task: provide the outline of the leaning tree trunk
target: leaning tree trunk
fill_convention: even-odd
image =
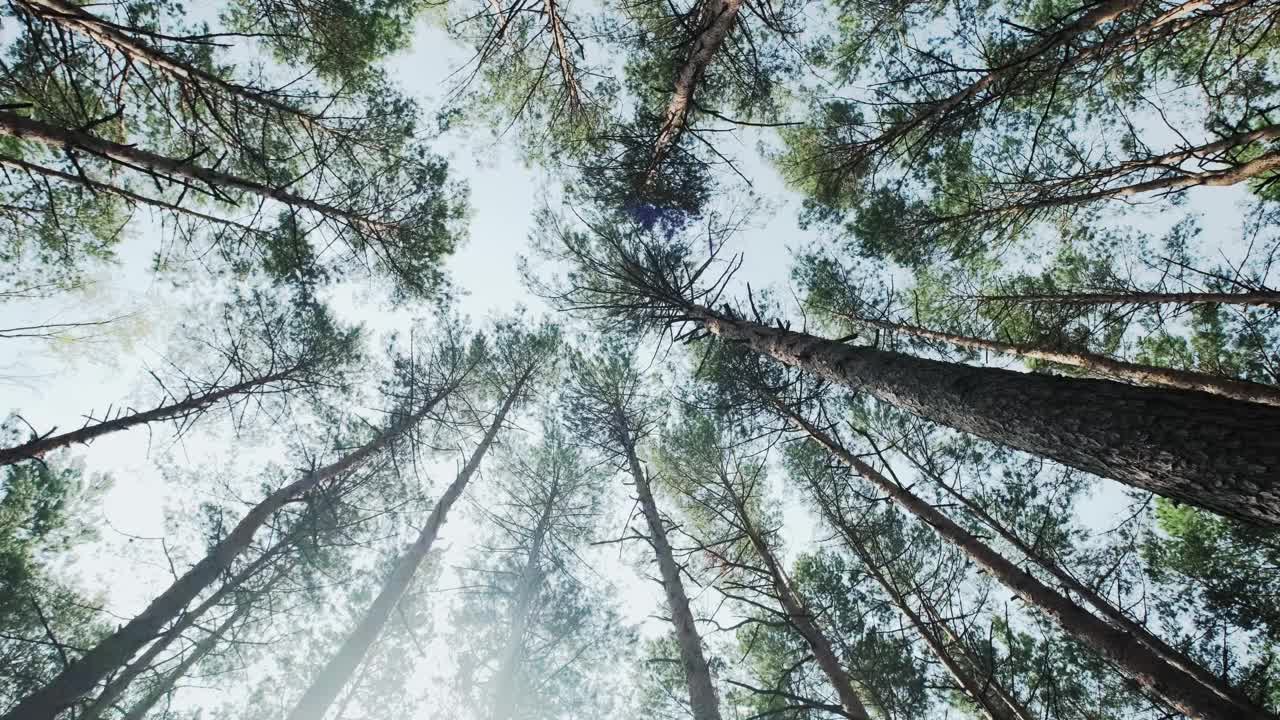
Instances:
[[[193,86],[198,93],[203,85],[221,91],[230,96],[297,119],[309,128],[325,129],[316,117],[271,97],[262,91],[232,83],[197,67],[136,38],[78,6],[64,0],[18,0],[18,4],[36,16],[82,34],[105,46],[116,50],[135,62],[152,67],[179,81]]]
[[[1205,392],[1242,401],[1280,406],[1280,388],[1273,386],[1230,378],[1218,377],[1198,372],[1152,366],[1119,360],[1098,353],[1061,351],[1042,348],[1032,344],[1009,343],[938,331],[914,325],[860,317],[855,317],[854,321],[889,331],[926,339],[936,340],[967,349],[1013,355],[1023,358],[1039,360],[1082,369],[1091,374],[1104,376],[1140,385],[1171,387],[1184,390]]]
[[[688,127],[689,118],[694,106],[694,98],[715,56],[735,25],[743,0],[703,0],[694,21],[693,29],[695,33],[684,61],[675,78],[674,90],[664,114],[644,178],[643,186],[649,187],[660,174],[661,166]]]
[[[1131,634],[1167,662],[1182,670],[1224,699],[1234,703],[1248,713],[1260,714],[1262,710],[1218,676],[1135,621],[1097,592],[1073,576],[1057,563],[1037,551],[978,504],[912,460],[916,466],[977,519],[988,526],[1030,560],[1049,574],[1064,588],[1076,594],[1103,617],[1117,627]]]
[[[197,643],[180,663],[167,673],[148,690],[145,695],[130,707],[120,720],[143,720],[155,704],[172,690],[178,681],[188,673],[197,663],[214,650],[220,641],[233,626],[249,612],[252,603],[245,603],[238,606],[233,613],[208,635]]]
[[[416,540],[400,558],[367,611],[336,652],[313,679],[310,685],[289,714],[289,720],[323,720],[335,699],[350,681],[356,670],[380,635],[390,616],[410,586],[415,575],[434,543],[451,507],[461,496],[499,432],[532,372],[525,374],[506,397],[471,456],[434,507]]]
[[[351,471],[388,448],[394,441],[423,419],[431,409],[454,388],[446,387],[426,402],[421,409],[365,445],[334,463],[310,472],[298,480],[275,491],[248,512],[224,539],[217,543],[209,553],[149,604],[143,612],[102,640],[65,668],[47,684],[27,696],[9,710],[0,720],[50,720],[88,693],[111,673],[125,665],[138,650],[157,636],[165,626],[179,616],[191,601],[216,581],[251,544],[255,534],[280,508],[323,483]]]
[[[973,535],[927,502],[891,481],[795,412],[774,398],[773,404],[786,417],[832,455],[958,548],[1021,599],[1044,612],[1068,634],[1113,664],[1140,688],[1170,708],[1198,720],[1274,720],[1273,716],[1261,711],[1251,713],[1204,687],[1192,677],[1169,663],[1132,635],[1111,625],[1090,613],[1062,594],[1046,585]]]
[[[188,181],[225,189],[245,192],[295,207],[311,210],[331,219],[368,231],[377,232],[395,231],[399,227],[394,223],[372,220],[352,211],[311,199],[259,181],[196,165],[190,162],[161,155],[128,145],[113,142],[82,131],[60,127],[7,112],[0,112],[0,135],[41,143],[61,152],[71,148],[109,160],[120,165],[142,170],[160,176],[174,176]]]
[[[662,519],[653,496],[648,477],[641,466],[625,419],[619,411],[617,421],[623,446],[642,512],[649,530],[650,541],[654,549],[681,656],[681,660],[689,693],[691,710],[694,720],[721,720],[719,702],[708,665],[702,650],[702,644],[680,575],[680,567],[675,561]]]
[[[934,627],[938,627],[945,636],[964,658],[969,667],[976,671],[981,665],[979,660],[955,633],[932,605],[921,596],[921,607]],[[1020,702],[1008,689],[993,677],[995,669],[991,668],[987,673],[987,678],[982,681],[1013,715],[1020,720],[1036,720],[1031,710]]]
[[[813,615],[802,598],[795,592],[773,553],[753,523],[746,508],[730,488],[734,498],[735,512],[754,550],[764,564],[772,586],[787,615],[789,622],[805,641],[818,665],[834,689],[846,716],[854,720],[870,720],[870,716],[850,677],[835,654],[832,643],[815,621]]]
[[[106,713],[141,674],[151,669],[160,655],[177,639],[206,613],[259,572],[285,546],[281,542],[240,571],[206,599],[190,611],[183,613],[174,625],[147,647],[145,651],[114,676],[94,700],[79,715],[77,720],[96,720]]]
[[[92,423],[77,430],[57,435],[46,434],[21,445],[0,449],[0,466],[16,463],[26,459],[37,459],[54,450],[77,444],[86,444],[104,435],[145,424],[179,418],[203,411],[219,401],[238,395],[251,393],[266,385],[288,379],[302,370],[303,365],[249,380],[199,395],[190,395],[183,400],[146,411],[121,415],[113,419]]]
[[[525,565],[519,577],[514,605],[511,614],[509,636],[503,653],[496,686],[496,696],[494,720],[508,720],[515,717],[518,698],[518,676],[524,645],[524,638],[542,579],[540,564],[545,537],[549,531],[555,500],[555,479],[534,532]]]
[[[867,347],[848,346],[835,341],[722,315],[693,304],[683,310],[713,335],[841,385],[868,394],[931,421],[1089,472],[1254,524],[1280,528],[1280,408],[1180,390],[1142,387],[1102,380],[1059,377],[929,360]]]
[[[901,612],[961,688],[990,720],[1036,720],[1026,709],[1001,692],[993,678],[981,681],[973,675],[973,667],[966,668],[948,650],[933,630],[910,605],[905,596],[876,563],[861,538],[836,511],[831,498],[822,498],[818,504],[829,524],[843,536],[849,547],[864,565],[868,573],[889,597],[893,605]]]
[[[1176,305],[1221,304],[1280,307],[1280,291],[1266,290],[1251,290],[1243,292],[1155,292],[1132,291],[1061,293],[1039,293],[1020,295],[983,295],[970,297],[984,303],[1000,302],[1020,304],[1105,305],[1148,305],[1171,304]]]

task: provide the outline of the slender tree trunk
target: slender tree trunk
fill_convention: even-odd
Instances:
[[[1097,353],[1048,350],[1029,344],[1017,344],[937,331],[909,324],[903,324],[867,318],[857,317],[855,321],[893,332],[947,343],[967,349],[992,352],[1045,361],[1082,369],[1090,373],[1141,385],[1170,387],[1191,391],[1205,392],[1242,401],[1280,406],[1280,388],[1231,378],[1218,377],[1198,372],[1159,367],[1118,360]]]
[[[626,419],[619,410],[616,421],[642,512],[649,530],[650,540],[654,549],[681,656],[682,663],[690,698],[690,704],[694,720],[721,720],[719,702],[708,665],[702,651],[702,644],[680,575],[680,567],[675,561],[662,519],[653,496],[648,477],[640,464]]]
[[[518,672],[524,648],[524,638],[542,580],[542,573],[540,565],[545,536],[549,530],[556,497],[554,482],[533,535],[529,552],[518,582],[510,620],[510,631],[498,674],[499,680],[496,686],[495,720],[508,720],[515,717],[518,700]]]
[[[120,186],[91,179],[84,175],[76,175],[6,155],[0,153],[0,164],[43,176],[53,178],[72,185],[80,186],[95,192],[100,191],[117,196],[128,201],[183,215],[241,231],[250,235],[260,236],[267,234],[264,230],[214,215],[137,193]]]
[[[187,654],[179,664],[167,673],[139,700],[130,707],[121,720],[143,720],[149,711],[174,688],[178,680],[185,676],[195,665],[212,651],[226,634],[248,613],[252,603],[243,603],[212,632],[198,642]]]
[[[1207,304],[1230,304],[1280,307],[1280,291],[1258,290],[1238,293],[1194,292],[1119,292],[1081,293],[1052,293],[1017,295],[985,295],[972,297],[982,302],[1005,302],[1025,304],[1104,305],[1148,305],[1167,304],[1184,305]]]
[[[335,699],[351,680],[354,673],[380,635],[393,611],[409,588],[416,573],[428,554],[452,506],[461,496],[499,432],[530,376],[530,372],[524,375],[504,400],[471,456],[434,507],[415,542],[401,556],[368,610],[332,657],[313,679],[310,685],[289,714],[289,720],[323,720]]]
[[[557,58],[562,80],[565,86],[567,104],[570,115],[576,115],[582,110],[581,91],[573,62],[572,52],[568,44],[564,19],[560,14],[557,0],[543,0],[543,10],[552,39],[555,54]]]
[[[96,720],[104,714],[141,674],[151,669],[161,654],[178,638],[225,598],[254,576],[283,549],[284,544],[280,543],[248,565],[192,610],[183,613],[174,625],[148,646],[146,650],[109,681],[102,691],[76,720]]]
[[[273,492],[248,512],[224,539],[217,543],[209,553],[148,605],[141,613],[79,657],[42,688],[30,694],[10,709],[0,720],[53,720],[58,714],[88,693],[109,674],[126,663],[141,648],[156,637],[165,625],[175,620],[193,599],[215,582],[250,545],[256,532],[282,507],[328,480],[338,477],[358,467],[388,448],[392,443],[424,418],[428,412],[454,388],[448,387],[436,394],[418,411],[365,445],[332,464],[308,473],[298,480]]]
[[[81,131],[59,127],[8,112],[0,112],[0,135],[37,142],[58,149],[76,149],[109,160],[118,164],[163,176],[176,176],[186,180],[226,189],[241,191],[280,202],[290,206],[309,209],[329,218],[370,231],[395,231],[398,226],[394,223],[371,220],[354,212],[298,195],[258,181],[203,167],[140,149],[132,145],[119,144]]]
[[[80,7],[65,0],[18,0],[18,4],[33,14],[91,38],[104,46],[114,49],[134,61],[154,68],[178,81],[197,87],[206,86],[218,89],[230,96],[297,119],[308,127],[323,129],[317,118],[300,109],[286,104],[261,91],[230,82],[183,61],[107,23]]]
[[[1106,620],[1135,637],[1165,661],[1185,672],[1220,697],[1239,706],[1245,716],[1259,716],[1263,712],[1246,697],[1184,653],[1176,649],[1135,621],[1091,588],[1077,579],[1057,563],[1036,550],[975,502],[949,485],[912,458],[912,463],[977,519],[988,526],[1030,560],[1047,572],[1064,588],[1080,597]]]
[[[862,539],[834,509],[834,503],[829,499],[823,499],[818,503],[829,524],[837,530],[874,580],[889,596],[892,603],[905,617],[964,692],[992,720],[1036,720],[1019,704],[1012,702],[996,689],[997,684],[992,677],[984,682],[974,677],[972,664],[967,668],[952,655],[934,631],[911,606],[904,594],[875,561]]]
[[[887,495],[897,504],[931,527],[943,538],[954,545],[1021,599],[1038,608],[1051,618],[1069,635],[1097,652],[1143,689],[1172,709],[1199,720],[1275,720],[1267,713],[1247,714],[1239,707],[1207,689],[1186,673],[1165,661],[1132,635],[1103,621],[1019,567],[922,499],[895,484],[798,414],[775,399],[775,407],[828,452]]]
[[[689,116],[693,108],[695,95],[704,78],[708,68],[725,40],[734,28],[743,0],[702,0],[695,22],[695,33],[684,62],[678,71],[672,96],[664,113],[663,122],[654,144],[649,166],[645,175],[644,186],[651,186],[658,176],[662,165],[687,128]]]
[[[86,444],[104,435],[145,424],[183,417],[206,409],[222,400],[238,395],[250,393],[266,385],[288,379],[302,371],[304,366],[297,366],[285,370],[255,378],[200,395],[191,395],[181,401],[146,411],[129,413],[112,419],[92,423],[74,431],[57,435],[44,435],[21,445],[0,449],[0,466],[12,464],[28,459],[40,458],[51,451],[76,444]]]
[[[830,340],[725,316],[695,305],[687,305],[684,312],[714,335],[841,385],[868,394],[926,419],[1080,469],[1254,524],[1280,528],[1280,409],[1182,390],[1140,387],[1102,380],[1059,377],[929,360],[871,348],[849,346]]]

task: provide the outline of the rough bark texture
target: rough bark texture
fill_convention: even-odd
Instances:
[[[936,477],[935,481],[951,497],[955,499],[976,518],[988,526],[1030,560],[1052,576],[1062,587],[1078,596],[1103,617],[1117,627],[1131,634],[1167,662],[1183,671],[1225,700],[1235,704],[1241,709],[1242,717],[1259,717],[1264,712],[1222,679],[1136,622],[1094,590],[1078,580],[1059,565],[1029,545],[979,505]]]
[[[718,699],[708,665],[702,651],[702,644],[681,578],[679,565],[675,562],[662,519],[653,496],[647,475],[641,466],[624,419],[619,419],[625,452],[642,512],[649,530],[649,537],[654,549],[681,655],[682,664],[688,687],[693,720],[721,720]]]
[[[211,551],[147,606],[142,612],[74,661],[42,688],[30,694],[12,708],[0,720],[51,720],[81,697],[89,693],[112,672],[125,665],[138,650],[158,636],[164,627],[180,615],[191,601],[215,582],[250,545],[255,534],[281,507],[327,480],[351,471],[389,447],[395,440],[419,422],[453,388],[446,388],[434,396],[418,411],[365,445],[334,463],[306,474],[298,480],[275,491],[248,512],[226,537],[215,545]]]
[[[697,306],[685,308],[713,334],[843,386],[866,393],[929,420],[1145,490],[1258,525],[1280,527],[1280,409],[1188,391],[1133,386],[1104,380],[1068,378],[935,361],[864,347],[852,347],[826,339],[725,316]]]
[[[363,618],[321,670],[289,714],[289,720],[323,720],[334,700],[347,684],[373,644],[378,638],[391,614],[409,587],[417,571],[429,552],[452,506],[461,496],[502,427],[529,376],[527,374],[506,397],[470,458],[436,504],[416,540],[399,559]]]
[[[793,411],[777,403],[780,411],[836,458],[887,495],[897,504],[930,526],[944,539],[954,545],[1021,599],[1038,608],[1057,623],[1065,632],[1104,657],[1146,692],[1170,708],[1199,720],[1273,720],[1268,714],[1246,714],[1237,706],[1205,688],[1191,676],[1166,662],[1134,636],[1103,621],[1019,567],[922,499],[892,482]]]
[[[655,141],[649,166],[646,172],[644,186],[651,185],[660,172],[661,166],[687,128],[696,93],[714,57],[734,27],[743,0],[704,0],[699,10],[694,27],[696,34],[692,40],[687,55],[676,76],[673,94],[664,113],[662,126]]]
[[[353,212],[308,198],[250,179],[203,167],[140,149],[134,146],[120,144],[83,132],[59,127],[8,112],[0,112],[0,134],[41,143],[54,148],[69,148],[79,150],[124,165],[142,169],[160,175],[176,176],[186,180],[222,188],[241,191],[280,202],[293,207],[309,209],[334,220],[340,220],[352,226],[372,231],[392,231],[397,228],[396,224],[371,220]]]
[[[901,324],[867,318],[857,318],[857,321],[887,330],[917,337],[945,342],[963,348],[1007,354],[1080,368],[1090,373],[1141,385],[1152,385],[1204,392],[1249,402],[1280,406],[1280,388],[1231,378],[1218,377],[1198,372],[1159,367],[1119,360],[1096,353],[1049,350],[1029,344],[1015,344],[932,330],[909,324]]]
[[[298,372],[300,367],[287,370],[252,379],[198,396],[190,396],[181,401],[146,411],[129,413],[113,419],[91,424],[74,431],[57,435],[46,435],[20,445],[0,450],[0,466],[12,464],[27,459],[40,458],[50,451],[76,444],[84,444],[104,435],[144,424],[182,417],[202,410],[222,400],[237,395],[251,392],[265,385],[287,379]]]
[[[746,509],[739,503],[735,509],[744,531],[768,572],[773,589],[788,616],[788,621],[804,639],[820,668],[834,689],[847,716],[855,720],[870,720],[870,716],[850,677],[835,654],[832,643],[815,621],[813,615],[802,598],[795,592],[773,553],[754,525]]]
[[[1167,304],[1185,305],[1202,304],[1229,304],[1263,306],[1280,306],[1280,292],[1267,290],[1234,293],[1198,292],[1112,292],[1090,293],[1053,293],[1018,295],[983,295],[975,298],[982,302],[1005,302],[1029,304],[1110,305],[1144,305]]]

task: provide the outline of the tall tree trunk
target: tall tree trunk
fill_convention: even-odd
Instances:
[[[759,533],[746,508],[732,488],[726,484],[726,489],[733,497],[738,519],[754,550],[764,564],[774,591],[787,614],[789,622],[804,639],[820,668],[834,689],[846,715],[854,720],[870,720],[870,716],[850,677],[837,657],[830,640],[818,625],[804,600],[794,591],[787,576],[777,561],[772,551]]]
[[[28,459],[42,458],[48,452],[75,444],[86,444],[104,435],[149,423],[184,417],[192,413],[200,412],[220,401],[241,394],[250,393],[266,385],[288,379],[303,370],[302,365],[248,380],[200,395],[190,395],[183,400],[146,411],[124,414],[112,419],[92,423],[74,431],[57,435],[44,435],[21,445],[0,449],[0,466],[12,464]]]
[[[354,673],[380,635],[394,609],[407,591],[417,571],[428,554],[452,506],[461,496],[502,427],[531,375],[530,370],[516,384],[503,401],[481,440],[466,463],[432,510],[416,541],[402,554],[368,610],[332,657],[316,675],[288,716],[289,720],[323,720],[334,700],[351,680]]]
[[[295,207],[309,209],[331,219],[369,231],[381,232],[397,230],[398,226],[394,223],[372,220],[352,211],[304,197],[258,181],[203,167],[140,149],[134,146],[117,143],[80,131],[60,127],[7,112],[0,112],[0,135],[37,142],[59,150],[75,149],[109,160],[118,164],[163,176],[173,176],[219,188],[245,192]]]
[[[693,109],[695,95],[705,76],[707,70],[725,40],[734,28],[743,0],[702,0],[693,28],[694,34],[684,61],[677,73],[673,94],[665,111],[659,133],[654,142],[653,150],[643,183],[645,187],[651,186],[660,173],[661,167],[688,127],[689,116]]]
[[[436,404],[452,391],[453,387],[446,387],[424,403],[423,407],[365,445],[332,464],[307,473],[300,479],[273,492],[248,512],[226,537],[215,545],[209,553],[148,605],[140,614],[105,638],[65,668],[46,685],[30,694],[10,709],[0,720],[53,720],[58,714],[88,693],[109,674],[124,665],[144,645],[158,636],[164,626],[178,617],[192,600],[216,581],[251,544],[255,534],[280,508],[326,481],[340,476],[360,466],[389,447],[392,443],[424,418]]]
[[[202,86],[215,88],[230,96],[297,119],[310,128],[324,129],[317,118],[300,109],[286,104],[259,90],[230,82],[181,60],[166,52],[134,37],[81,8],[65,0],[18,0],[18,4],[36,16],[50,21],[91,38],[106,47],[114,49],[134,61],[154,68],[171,77],[192,87],[197,94],[201,94]]]
[[[1027,304],[1101,305],[1148,305],[1167,304],[1184,305],[1207,304],[1226,304],[1280,307],[1280,291],[1266,290],[1256,290],[1244,292],[1123,292],[1044,293],[1020,295],[982,295],[969,298],[984,302],[1005,302]]]
[[[1118,360],[1097,353],[1050,350],[1030,344],[1009,343],[932,330],[918,326],[856,316],[855,321],[893,332],[943,342],[967,349],[1007,354],[1080,368],[1090,373],[1137,384],[1168,387],[1209,393],[1242,401],[1280,406],[1280,388],[1231,378],[1218,377],[1198,372],[1159,367]]]
[[[1036,550],[978,504],[951,486],[908,454],[904,453],[919,470],[930,478],[974,517],[989,527],[1031,561],[1048,573],[1063,587],[1081,598],[1105,619],[1136,638],[1164,660],[1185,672],[1220,697],[1244,709],[1245,713],[1261,714],[1262,710],[1254,705],[1250,700],[1194,660],[1142,626],[1087,585],[1077,579],[1057,563]]]
[[[495,720],[508,720],[515,717],[518,700],[518,674],[524,647],[524,637],[543,577],[540,565],[545,536],[549,532],[551,519],[556,500],[556,486],[554,481],[534,532],[526,562],[518,581],[510,619],[510,631],[503,655],[496,685]]]
[[[285,547],[281,542],[248,565],[192,610],[181,614],[175,624],[149,645],[145,651],[126,666],[119,674],[114,676],[89,706],[78,716],[77,720],[97,720],[108,710],[142,673],[152,669],[160,655],[210,610],[252,578]]]
[[[1255,524],[1280,528],[1280,409],[1182,390],[1140,387],[1102,380],[1069,378],[942,362],[864,347],[848,346],[831,340],[730,317],[690,303],[683,311],[712,334],[843,386],[860,391],[932,421],[1139,488]]]
[[[688,688],[693,720],[721,720],[719,702],[707,662],[702,651],[702,644],[680,575],[680,567],[675,561],[662,519],[653,496],[648,477],[639,461],[630,429],[620,409],[615,420],[619,432],[642,512],[649,530],[650,541],[654,549],[681,656],[681,660]]]
[[[167,673],[147,691],[145,695],[130,707],[120,720],[143,720],[152,707],[174,688],[178,680],[185,676],[195,665],[212,651],[231,628],[248,613],[252,604],[247,602],[238,606],[218,627],[203,638],[191,649],[179,664]]]
[[[974,665],[966,667],[953,656],[931,626],[912,607],[904,594],[876,561],[858,533],[850,527],[842,515],[836,511],[833,500],[825,497],[818,504],[828,523],[842,536],[849,547],[862,563],[870,576],[886,593],[895,607],[899,610],[965,693],[992,720],[1036,720],[1026,709],[998,690],[994,677],[982,682],[973,675]]]
[[[1199,720],[1275,720],[1264,712],[1251,713],[1205,688],[1191,676],[1167,662],[1132,635],[1103,621],[1019,567],[922,499],[892,482],[798,414],[775,399],[775,407],[828,452],[887,495],[897,504],[935,530],[941,537],[954,545],[1021,599],[1038,608],[1057,623],[1066,633],[1098,653],[1144,690],[1172,709]]]

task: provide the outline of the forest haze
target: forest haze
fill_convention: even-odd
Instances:
[[[1280,720],[1280,33],[1279,0],[353,0],[5,0],[0,14],[0,410],[0,720],[677,720]]]

